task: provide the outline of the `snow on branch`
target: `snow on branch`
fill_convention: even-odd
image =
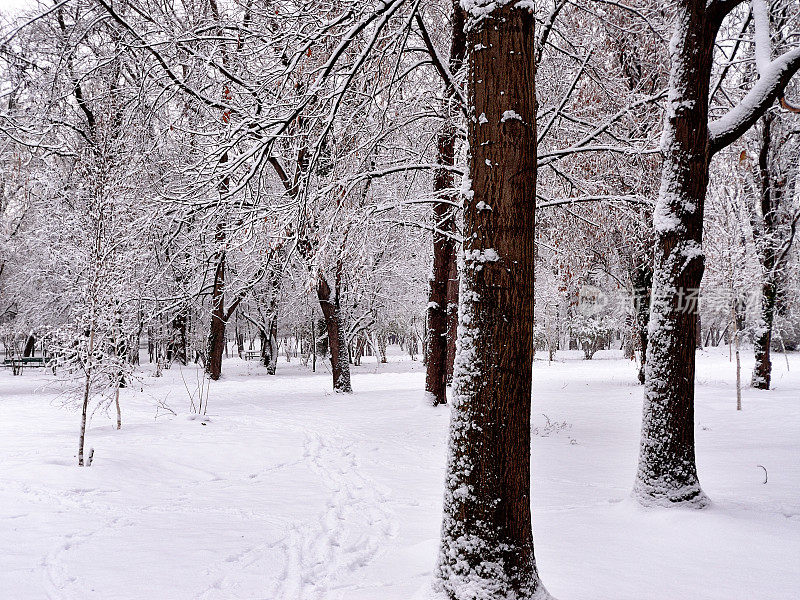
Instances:
[[[771,60],[770,15],[766,0],[752,0],[751,6],[754,23],[755,58],[757,71],[760,77],[763,77],[768,71]]]
[[[796,47],[780,56],[759,69],[759,78],[755,85],[747,94],[740,103],[722,117],[712,122],[709,127],[711,140],[710,145],[711,153],[714,154],[734,142],[762,116],[776,99],[780,97],[791,79],[800,68],[800,47]]]

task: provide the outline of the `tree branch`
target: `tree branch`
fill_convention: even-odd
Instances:
[[[788,83],[800,68],[800,46],[773,60],[767,65],[755,85],[742,100],[739,104],[722,117],[709,124],[710,142],[710,151],[712,155],[725,148],[740,137],[763,116],[776,99],[782,96]]]
[[[421,36],[425,44],[429,54],[439,74],[443,80],[447,89],[447,96],[458,98],[459,107],[465,117],[469,117],[466,110],[467,102],[456,83],[453,76],[448,67],[444,63],[434,46],[425,26],[421,15],[418,10],[415,17]]]

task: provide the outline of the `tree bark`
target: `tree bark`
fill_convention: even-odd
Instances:
[[[278,357],[277,320],[277,313],[270,313],[265,329],[261,330],[261,343],[262,361],[269,375],[275,375]]]
[[[536,167],[534,15],[527,9],[499,2],[487,16],[467,24],[469,56],[468,95],[470,118],[468,129],[470,155],[469,168],[472,190],[464,199],[464,246],[457,354],[455,368],[442,536],[435,584],[449,599],[515,599],[548,597],[539,580],[534,557],[530,505],[530,427],[534,289],[534,223]]]
[[[222,361],[225,348],[225,336],[226,322],[224,292],[225,270],[225,252],[221,247],[216,269],[211,298],[212,307],[211,318],[208,340],[208,358],[206,364],[206,371],[212,380],[218,380],[221,375]],[[224,235],[218,231],[217,237]]]
[[[771,372],[772,368],[771,353],[772,334],[773,330],[777,291],[773,281],[765,281],[762,287],[762,294],[760,308],[760,322],[753,341],[754,347],[755,364],[751,381],[753,388],[768,390],[771,385]]]
[[[185,366],[188,360],[187,357],[187,308],[183,308],[173,316],[171,322],[172,334],[169,342],[168,357],[170,361],[176,360]]]
[[[456,129],[454,121],[447,118],[437,140],[437,164],[442,166],[434,173],[434,194],[445,201],[433,205],[434,232],[433,237],[433,266],[430,280],[425,351],[426,375],[426,393],[429,403],[434,406],[446,403],[446,389],[448,377],[448,291],[451,263],[454,258],[455,245],[452,236],[455,230],[452,201],[454,185],[453,167],[455,163]],[[449,70],[452,75],[461,69],[466,51],[466,37],[464,31],[465,14],[458,0],[453,0],[452,26]],[[458,97],[451,81],[445,84],[445,114]]]
[[[735,141],[763,116],[777,98],[781,98],[788,83],[800,67],[800,50],[794,48],[768,63],[768,73],[758,63],[759,79],[743,100],[723,117],[709,124],[708,113],[710,81],[716,37],[724,18],[742,2],[735,0],[681,0],[675,3],[675,30],[670,44],[671,66],[667,112],[662,143],[662,183],[654,214],[656,252],[639,464],[634,492],[642,503],[669,505],[677,503],[705,506],[708,501],[700,487],[695,463],[694,416],[695,349],[697,341],[697,295],[704,268],[702,245],[703,212],[711,156]],[[754,16],[756,27],[767,35],[756,35],[756,46],[770,43],[769,16]],[[760,47],[762,53],[772,50]]]
[[[697,344],[697,295],[704,269],[702,246],[703,207],[707,189],[710,155],[708,121],[708,95],[716,31],[706,14],[706,0],[683,0],[677,3],[675,29],[671,44],[670,95],[662,147],[663,159],[661,188],[654,212],[656,248],[646,367],[642,432],[635,495],[644,504],[692,503],[703,507],[707,502],[698,480],[695,459],[694,414],[695,351]]]
[[[702,330],[701,315],[699,309],[699,305],[697,309],[696,328],[696,348],[700,350],[704,349],[703,348],[702,337]]]
[[[35,351],[36,338],[32,333],[27,337],[23,352],[23,357],[31,357],[34,355]]]
[[[645,381],[645,376],[646,358],[648,342],[648,331],[652,286],[652,269],[649,264],[645,263],[635,267],[633,273],[634,295],[634,310],[635,326],[641,353],[641,361],[638,378],[642,385]]]
[[[778,222],[778,214],[781,196],[772,179],[771,156],[773,115],[766,115],[762,121],[762,133],[759,156],[760,196],[761,219],[758,227],[753,227],[760,239],[756,240],[758,253],[763,273],[762,291],[759,315],[753,342],[754,346],[755,364],[751,380],[752,386],[758,389],[769,389],[771,382],[771,344],[778,289],[778,283],[775,276],[776,268],[776,252],[775,243],[780,237]]]
[[[340,268],[337,268],[337,280],[335,294],[331,289],[326,279],[320,273],[317,285],[317,294],[323,314],[327,331],[333,380],[333,388],[335,392],[346,393],[353,393],[350,379],[349,360],[345,336],[344,324],[339,301],[339,274]]]
[[[84,460],[85,440],[90,392],[91,381],[93,372],[94,360],[95,318],[96,320],[95,306],[93,301],[90,316],[90,327],[89,338],[87,348],[87,363],[85,367],[85,376],[82,406],[82,413],[79,437],[78,460],[78,466],[90,466],[91,458],[91,453],[87,464]]]
[[[425,386],[427,402],[433,406],[446,403],[448,328],[447,301],[447,289],[449,273],[449,258],[452,253],[453,240],[447,235],[434,232],[433,251],[433,267],[429,282],[429,293],[427,311],[426,378]],[[433,208],[435,225],[449,232],[452,228],[452,211],[450,206],[443,204],[436,204]],[[439,137],[439,156],[442,161],[443,147],[449,145],[450,157],[452,161],[453,139],[446,141]],[[435,187],[439,188],[440,171],[437,173]],[[452,180],[452,174],[448,173],[445,178]]]
[[[446,379],[448,386],[452,381],[455,357],[458,321],[459,285],[458,255],[460,250],[455,243],[449,261],[449,273],[447,295],[447,311],[448,320],[447,343],[447,362]]]

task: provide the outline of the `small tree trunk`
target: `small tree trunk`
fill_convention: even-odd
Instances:
[[[84,466],[84,458],[85,438],[87,422],[88,405],[89,401],[91,380],[93,368],[93,360],[94,338],[95,334],[94,329],[94,305],[92,306],[91,325],[89,336],[85,382],[82,406],[82,414],[79,438],[78,461],[78,466]]]
[[[434,257],[433,270],[430,277],[427,313],[426,366],[425,389],[428,403],[433,406],[446,403],[447,355],[447,296],[448,262],[452,247],[452,240],[444,235],[434,232]],[[435,204],[434,208],[435,222],[441,223],[445,212],[450,215],[452,207],[442,204]],[[440,156],[442,141],[440,137]]]
[[[277,331],[277,313],[273,313],[269,327],[268,348],[269,346],[269,361],[267,365],[267,373],[274,376],[276,372],[279,350]]]
[[[264,367],[268,367],[270,360],[270,350],[268,344],[268,334],[266,330],[259,326],[259,337],[260,341],[261,361]]]
[[[434,406],[446,403],[446,388],[448,380],[448,344],[449,340],[448,297],[451,264],[454,260],[455,244],[451,235],[455,230],[452,206],[447,202],[434,204],[433,211],[435,229],[433,236],[433,266],[430,282],[426,327],[425,359],[426,367],[426,392],[429,403]],[[455,163],[456,133],[455,123],[448,119],[438,137],[437,146],[437,164],[442,165],[434,174],[434,192],[437,197],[449,202],[453,201],[454,177],[452,168]],[[453,5],[449,72],[456,73],[461,69],[466,51],[466,37],[464,31],[465,14],[459,2],[455,0]],[[445,110],[457,99],[456,91],[449,83],[445,88]]]
[[[210,331],[208,339],[208,357],[206,365],[206,371],[212,380],[218,380],[221,375],[222,362],[226,344],[225,339],[225,329],[226,325],[224,311],[221,305],[223,297],[220,293],[219,298],[220,306],[215,306],[212,311],[210,327]]]
[[[237,349],[237,354],[239,358],[243,358],[245,350],[244,335],[237,325],[235,329],[234,335],[236,343]],[[237,320],[238,322],[238,315]]]
[[[120,389],[120,382],[118,381],[115,391],[115,397],[116,417],[117,415],[116,424],[116,429],[120,431],[122,423],[121,415],[121,411],[119,399]]]
[[[179,361],[184,366],[188,364],[187,341],[188,314],[182,312],[178,316],[178,322],[175,326],[178,334],[178,342],[176,346],[176,354]]]
[[[361,359],[365,352],[366,346],[366,338],[364,334],[358,336],[356,341],[356,345],[354,353],[354,363],[357,367],[361,365]]]
[[[455,356],[456,352],[456,345],[458,321],[459,287],[459,275],[457,255],[460,250],[455,243],[449,259],[449,272],[447,294],[447,316],[448,320],[447,333],[447,360],[446,381],[448,385],[452,382]]]
[[[23,357],[32,357],[35,353],[35,349],[36,339],[32,332],[27,338],[23,351]]]
[[[634,314],[636,330],[641,353],[641,358],[638,378],[640,383],[644,385],[645,377],[645,370],[648,341],[648,332],[653,271],[651,265],[641,265],[634,270]]]
[[[759,321],[753,341],[754,346],[755,364],[752,376],[752,384],[753,388],[768,390],[771,384],[771,372],[772,368],[771,355],[771,348],[776,296],[775,284],[771,281],[767,281],[762,287],[762,295],[760,308]]]
[[[736,315],[735,304],[731,311],[732,312],[735,341],[736,365],[736,384],[737,406],[737,411],[742,411],[741,380],[740,344],[740,333],[738,324],[736,320]]]
[[[761,186],[760,195],[761,212],[760,221],[753,229],[756,236],[757,252],[764,275],[759,315],[753,342],[754,346],[755,364],[751,380],[752,386],[758,389],[769,389],[771,382],[771,343],[778,288],[775,275],[776,265],[775,244],[781,238],[778,229],[778,213],[782,196],[779,184],[773,180],[771,164],[773,115],[767,114],[762,120],[762,134],[760,142],[759,163],[759,170]]]
[[[217,228],[216,239],[218,246],[218,257],[211,297],[212,312],[208,340],[208,357],[206,365],[206,372],[212,380],[219,380],[221,373],[223,355],[226,351],[226,320],[224,295],[226,254],[224,249],[225,237],[224,225],[220,223]]]
[[[387,348],[387,339],[386,335],[382,334],[377,334],[377,341],[378,349],[380,356],[380,362],[385,364],[387,361],[387,356],[386,352]]]
[[[311,346],[312,368],[312,372],[316,371],[317,342],[316,337],[316,322],[312,312],[311,323]]]
[[[341,313],[338,293],[334,294],[325,278],[320,273],[317,285],[317,294],[323,314],[327,331],[333,380],[333,388],[335,392],[352,393],[352,388],[350,380],[349,360],[345,337],[344,325]]]
[[[226,252],[226,241],[225,220],[220,220],[216,225],[215,240],[217,261],[211,299],[212,313],[208,341],[208,358],[206,364],[206,372],[212,380],[218,380],[221,375],[223,353],[227,355],[226,330],[227,315],[225,313],[225,302],[224,298],[225,286]],[[219,187],[220,198],[224,198],[230,187],[229,175],[225,175],[220,182]],[[228,163],[228,154],[226,150],[220,158],[220,163]],[[227,93],[227,87],[223,86],[223,98]],[[229,119],[229,113],[225,113]]]

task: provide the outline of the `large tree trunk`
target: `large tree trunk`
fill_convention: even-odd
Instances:
[[[448,362],[448,292],[451,263],[454,257],[455,246],[452,235],[455,231],[452,205],[454,184],[453,167],[455,163],[456,127],[452,119],[447,119],[439,135],[437,145],[437,164],[442,165],[434,174],[434,194],[445,201],[434,205],[433,266],[430,283],[427,313],[426,366],[426,392],[430,405],[446,404],[446,394]],[[458,0],[453,0],[452,26],[449,68],[451,75],[461,70],[466,50],[466,36],[464,30],[465,14]],[[452,104],[457,101],[457,92],[449,82],[445,87],[445,113],[452,108]]]
[[[671,44],[670,97],[662,144],[663,162],[662,183],[654,213],[656,246],[647,359],[641,443],[635,494],[643,504],[692,503],[705,506],[707,500],[699,485],[695,461],[694,414],[695,352],[697,344],[697,295],[704,268],[702,245],[703,208],[707,188],[710,153],[708,123],[708,96],[713,47],[716,33],[706,17],[706,0],[683,0],[677,4],[675,31]]]
[[[350,379],[349,360],[345,334],[344,324],[339,301],[339,277],[337,268],[337,282],[334,294],[325,278],[320,273],[317,285],[317,294],[323,314],[327,331],[333,380],[333,388],[335,392],[352,393],[352,388]]]
[[[529,9],[507,4],[496,7],[484,18],[468,25],[469,70],[468,90],[471,118],[468,127],[472,192],[464,200],[464,244],[458,348],[455,367],[442,537],[436,576],[437,587],[451,599],[514,599],[547,597],[538,576],[534,557],[530,505],[530,427],[534,289],[534,220],[536,169],[534,17]]]

